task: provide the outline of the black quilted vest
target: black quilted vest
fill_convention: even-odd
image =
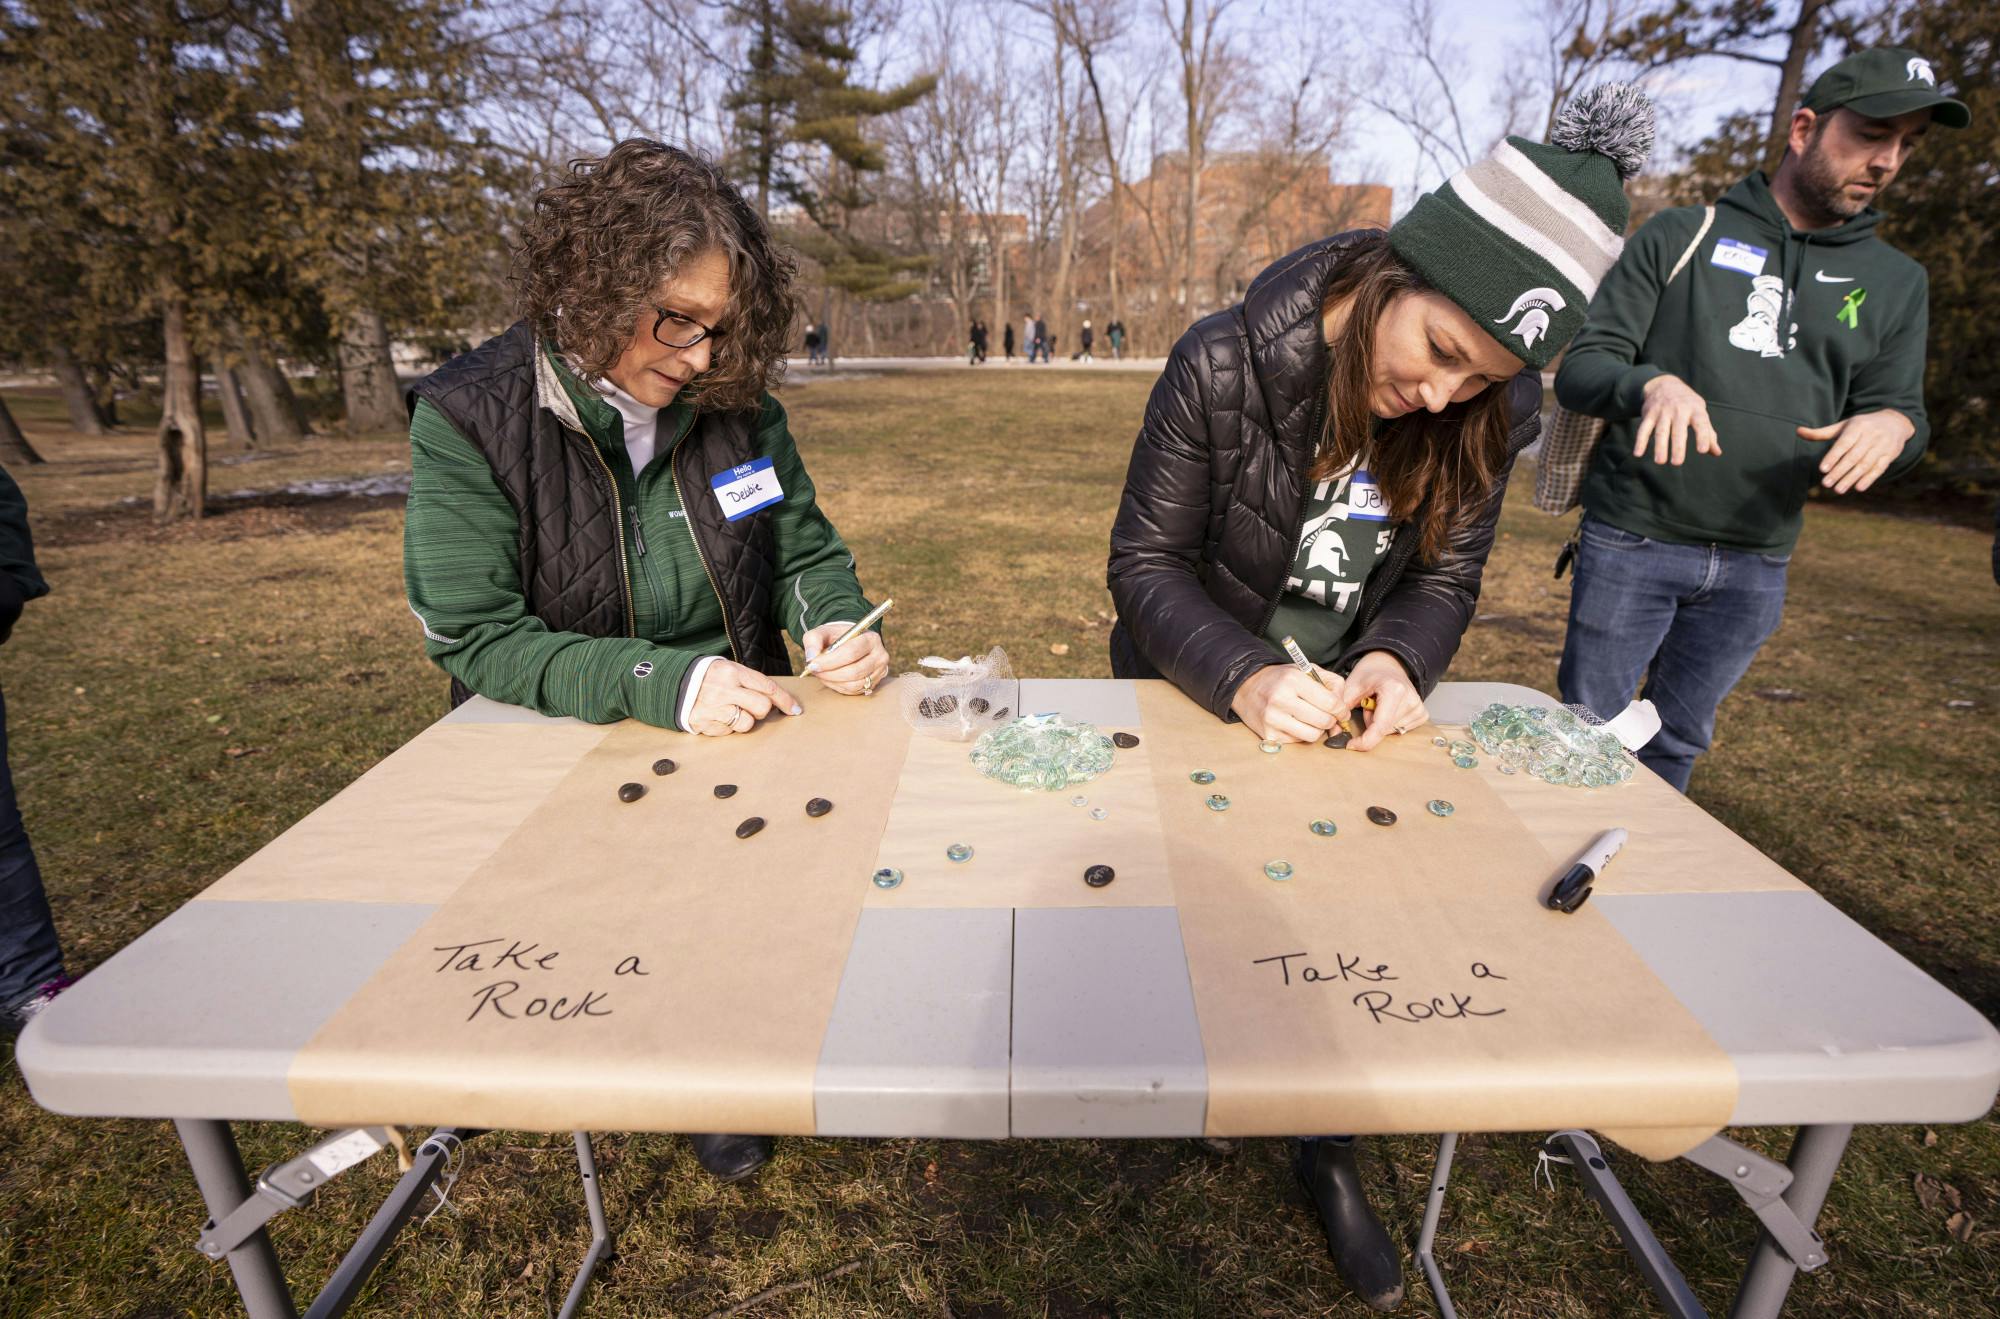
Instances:
[[[633,617],[624,552],[625,513],[611,470],[592,440],[537,403],[535,355],[542,349],[524,321],[449,362],[411,387],[405,399],[413,412],[418,398],[427,401],[484,455],[518,516],[518,570],[528,609],[551,629],[593,636],[630,635]],[[792,670],[772,606],[777,553],[770,518],[752,514],[730,523],[708,495],[710,475],[755,458],[755,411],[701,413],[671,457],[690,528],[720,599],[734,660],[771,675],[789,675]],[[454,680],[453,704],[470,694]]]

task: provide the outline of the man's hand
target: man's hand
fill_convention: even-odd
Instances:
[[[1867,490],[1893,462],[1915,430],[1914,423],[1897,410],[1885,409],[1850,417],[1820,428],[1797,427],[1799,437],[1816,442],[1831,442],[1831,447],[1821,461],[1822,484],[1836,494]]]
[[[1373,651],[1365,653],[1347,677],[1337,696],[1336,712],[1342,713],[1359,706],[1363,699],[1373,696],[1376,707],[1367,714],[1366,726],[1361,736],[1352,740],[1346,749],[1358,751],[1372,750],[1393,734],[1400,734],[1425,724],[1429,717],[1424,703],[1400,660],[1390,651]]]
[[[1313,742],[1324,736],[1334,723],[1335,696],[1328,688],[1290,664],[1274,664],[1258,670],[1237,689],[1230,708],[1261,740],[1279,742]],[[1327,681],[1337,688],[1342,680],[1328,673]]]
[[[825,664],[812,671],[828,689],[843,694],[869,695],[889,671],[889,655],[879,633],[869,629],[829,655]],[[800,640],[808,664],[852,626],[852,621],[828,623],[809,630]]]
[[[1644,388],[1641,418],[1635,434],[1633,457],[1642,457],[1651,442],[1655,464],[1683,465],[1688,436],[1692,430],[1697,454],[1721,454],[1721,449],[1703,398],[1679,378],[1670,374],[1662,374],[1648,381]]]
[[[752,731],[759,720],[774,711],[796,715],[803,712],[792,696],[767,675],[731,660],[719,659],[706,667],[688,722],[690,730],[701,735],[721,736]]]

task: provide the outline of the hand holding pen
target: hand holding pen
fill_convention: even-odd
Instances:
[[[808,632],[800,639],[806,655],[806,672],[816,675],[828,689],[844,694],[868,696],[889,673],[889,656],[880,635],[868,630],[893,605],[893,600],[886,600],[855,623],[831,622]]]

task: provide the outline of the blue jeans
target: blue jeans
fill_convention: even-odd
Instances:
[[[0,1013],[12,1008],[44,984],[63,973],[61,953],[40,873],[17,805],[7,755],[4,695],[0,695]]]
[[[1605,719],[1615,717],[1630,701],[1643,676],[1641,696],[1654,702],[1663,723],[1659,734],[1637,753],[1640,761],[1685,793],[1695,758],[1711,744],[1716,711],[1781,621],[1789,557],[1651,540],[1586,516],[1583,522],[1558,685],[1564,702],[1584,705]]]

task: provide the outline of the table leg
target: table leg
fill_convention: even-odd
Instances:
[[[1781,1197],[1809,1231],[1813,1228],[1854,1127],[1850,1123],[1801,1127],[1788,1161],[1795,1180]],[[1777,1319],[1798,1267],[1778,1249],[1769,1233],[1761,1233],[1731,1310],[1730,1319]]]
[[[573,1136],[581,1181],[592,1231],[592,1239],[584,1260],[568,1292],[558,1319],[572,1319],[579,1311],[587,1286],[598,1263],[613,1252],[613,1244],[604,1212],[594,1157],[587,1133],[578,1131]]]
[[[175,1126],[213,1222],[220,1222],[252,1195],[233,1135],[226,1121],[176,1118]],[[260,1228],[225,1256],[250,1319],[296,1319],[297,1311],[267,1232]]]
[[[1449,1181],[1458,1133],[1444,1133],[1441,1138],[1428,1193],[1416,1250],[1416,1257],[1428,1282],[1442,1319],[1457,1319],[1457,1315],[1434,1255],[1434,1241]]]

